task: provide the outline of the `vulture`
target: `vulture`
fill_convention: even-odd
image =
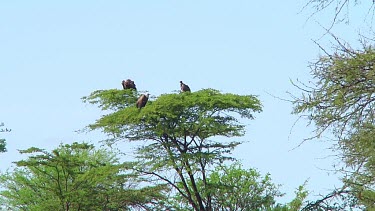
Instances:
[[[136,107],[140,109],[143,107],[145,107],[146,104],[148,100],[149,96],[149,94],[142,94],[138,99],[136,103]]]
[[[190,92],[191,91],[188,85],[184,84],[181,80],[180,83],[180,85],[182,93],[183,92]]]
[[[134,82],[135,81],[133,81],[129,79],[125,80],[127,81],[123,80],[122,83],[123,89],[131,89],[131,88],[136,90],[136,86]]]

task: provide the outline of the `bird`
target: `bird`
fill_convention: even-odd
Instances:
[[[180,87],[182,92],[190,92],[191,91],[188,85],[184,84],[181,80],[180,82]]]
[[[131,89],[131,88],[136,90],[136,86],[134,82],[135,81],[133,81],[129,79],[125,80],[127,81],[123,80],[122,83],[123,89]]]
[[[141,95],[138,99],[136,103],[136,107],[140,109],[143,107],[145,107],[146,104],[148,100],[149,96],[148,92],[146,95],[144,94]]]

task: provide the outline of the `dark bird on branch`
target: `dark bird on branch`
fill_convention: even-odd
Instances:
[[[131,88],[136,90],[136,86],[134,82],[135,81],[133,81],[129,79],[125,80],[127,81],[123,80],[122,83],[123,89],[131,89]]]
[[[149,94],[142,94],[138,99],[136,103],[136,107],[140,109],[143,107],[145,107],[146,104],[148,100],[149,96]]]
[[[188,85],[184,84],[181,80],[180,83],[180,85],[182,93],[183,92],[190,92],[191,91]]]

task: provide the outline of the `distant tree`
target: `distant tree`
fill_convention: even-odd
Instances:
[[[230,137],[236,137],[244,135],[246,126],[237,119],[241,117],[249,119],[253,119],[253,112],[261,112],[261,104],[255,96],[249,95],[224,94],[212,89],[205,89],[195,92],[185,92],[177,94],[163,94],[155,100],[149,99],[145,107],[138,109],[135,105],[137,93],[126,90],[101,90],[93,92],[89,97],[83,97],[84,101],[99,105],[104,110],[111,111],[99,119],[93,124],[89,125],[90,130],[100,129],[112,136],[106,142],[110,144],[117,141],[141,141],[142,145],[135,152],[139,164],[136,170],[142,173],[147,174],[158,180],[168,184],[186,201],[193,210],[212,210],[213,194],[207,192],[210,188],[208,177],[212,167],[232,158],[228,155],[240,142],[228,141]]]
[[[19,150],[23,154],[27,154],[30,156],[25,160],[14,162],[18,165],[14,170],[1,175],[0,180],[0,185],[2,188],[0,194],[3,202],[2,209],[35,211],[44,210],[59,210],[63,211],[74,210],[129,210],[132,208],[137,208],[146,210],[159,200],[164,198],[162,192],[166,188],[162,186],[136,188],[139,182],[134,175],[125,173],[127,168],[126,164],[119,163],[118,159],[114,153],[103,149],[95,150],[94,146],[86,143],[74,143],[71,145],[61,145],[56,149],[51,152],[36,148],[32,148],[25,150]]]
[[[374,138],[375,132],[375,70],[374,66],[375,62],[375,50],[370,46],[364,46],[362,50],[354,50],[347,46],[343,45],[339,42],[337,49],[333,54],[328,54],[320,57],[319,60],[311,65],[312,71],[313,81],[307,85],[303,83],[295,84],[302,92],[301,97],[294,97],[294,113],[307,117],[310,122],[316,127],[316,137],[321,137],[324,132],[333,132],[335,143],[334,151],[344,163],[344,168],[337,169],[343,173],[343,187],[336,189],[317,203],[310,203],[309,207],[315,210],[322,204],[328,209],[333,209],[330,205],[324,204],[328,201],[340,200],[345,207],[357,207],[372,209],[375,203],[375,142]]]
[[[208,178],[208,184],[212,189],[208,188],[208,192],[212,197],[213,210],[226,210],[230,211],[249,210],[264,210],[272,208],[276,202],[275,198],[284,195],[279,192],[277,185],[273,184],[269,174],[267,174],[263,177],[254,169],[244,170],[238,162],[229,166],[220,166],[215,169],[215,171],[210,174]]]
[[[249,210],[254,211],[296,211],[300,210],[308,194],[308,193],[305,189],[305,184],[299,187],[296,192],[296,197],[291,202],[284,204],[276,203],[276,198],[284,195],[279,190],[280,185],[276,185],[272,182],[269,174],[262,176],[256,169],[243,169],[241,164],[238,161],[228,166],[224,165],[218,166],[211,172],[207,179],[208,183],[206,189],[202,189],[202,181],[197,182],[199,190],[206,191],[201,194],[206,197],[208,194],[211,198],[212,202],[212,210],[221,211],[245,211]],[[177,194],[173,199],[177,210],[193,210],[189,205],[189,204],[181,195]]]
[[[4,139],[0,139],[0,153],[5,152],[7,151],[6,146],[6,140]],[[0,129],[0,133],[6,132],[10,132],[10,129],[6,128],[4,129]],[[4,123],[0,123],[0,128],[3,127],[4,127]]]
[[[204,189],[202,180],[197,181],[198,189],[202,191],[201,195],[205,198],[211,197],[212,206],[212,210],[240,211],[241,210],[251,210],[255,211],[260,210],[266,210],[272,208],[275,204],[275,197],[279,197],[283,195],[278,191],[278,186],[273,184],[269,175],[261,176],[260,173],[253,169],[246,170],[241,168],[240,164],[237,162],[229,166],[225,166],[221,165],[216,167],[207,178],[207,184]],[[176,201],[180,201],[185,207],[189,207],[188,202],[186,199],[177,194]]]

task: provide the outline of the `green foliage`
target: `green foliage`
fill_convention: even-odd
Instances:
[[[211,139],[218,136],[227,137],[237,137],[245,134],[245,125],[239,123],[238,117],[253,119],[253,112],[261,112],[261,104],[255,96],[247,95],[224,94],[212,89],[206,89],[195,92],[187,92],[175,94],[165,94],[158,97],[154,100],[149,100],[146,106],[141,109],[137,109],[134,104],[122,104],[118,102],[129,102],[135,99],[113,98],[108,96],[121,96],[122,90],[118,91],[112,90],[95,92],[85,99],[91,98],[88,102],[95,104],[104,109],[111,108],[113,112],[103,116],[93,124],[89,125],[90,130],[100,129],[114,137],[111,141],[125,140],[130,141],[143,141],[143,146],[137,149],[136,153],[139,164],[136,169],[140,172],[151,175],[167,183],[177,191],[190,205],[195,210],[209,210],[210,199],[203,196],[197,185],[197,181],[202,181],[207,184],[206,177],[210,166],[231,158],[226,155],[240,142],[229,142],[225,140],[217,141]],[[170,170],[175,171],[172,175]],[[179,183],[181,186],[175,185]]]
[[[99,107],[103,110],[116,110],[124,108],[131,105],[135,105],[136,102],[138,98],[137,95],[138,94],[136,90],[132,89],[119,90],[117,89],[111,89],[109,90],[97,90],[92,93],[88,96],[82,98],[83,101],[89,103],[95,104],[99,104]]]
[[[366,125],[361,128],[356,134],[352,134],[349,138],[343,139],[340,143],[340,148],[343,152],[343,159],[346,165],[352,169],[352,173],[347,176],[344,180],[345,184],[353,191],[358,198],[358,202],[368,208],[375,209],[375,141],[375,125]]]
[[[295,198],[290,203],[282,204],[276,203],[276,198],[284,196],[279,190],[280,185],[276,185],[273,183],[269,174],[262,176],[256,169],[243,169],[241,164],[238,161],[228,166],[224,165],[217,166],[212,172],[211,171],[206,181],[208,183],[204,185],[204,181],[200,180],[197,182],[198,188],[201,192],[203,197],[211,199],[210,209],[215,210],[235,211],[239,210],[260,211],[297,211],[301,210],[308,194],[305,188],[306,183],[298,187]],[[175,210],[193,210],[186,199],[178,194],[173,198],[175,205]]]
[[[375,125],[366,125],[361,128],[357,133],[353,134],[348,138],[340,141],[340,148],[342,149],[344,157],[343,157],[346,164],[351,167],[355,168],[357,166],[361,166],[369,171],[375,170]],[[374,176],[375,178],[375,173]]]
[[[308,191],[306,189],[307,180],[304,184],[299,186],[295,192],[296,195],[294,199],[290,202],[284,205],[278,204],[275,207],[267,209],[267,211],[294,211],[305,210],[305,207],[301,207],[303,206],[308,195]],[[314,210],[317,211],[319,210]]]
[[[338,135],[346,134],[360,127],[364,124],[375,123],[375,117],[372,113],[375,103],[375,99],[374,95],[375,91],[375,71],[374,67],[375,57],[375,50],[370,47],[358,52],[348,49],[341,53],[321,57],[318,62],[313,64],[312,74],[315,80],[315,87],[305,87],[301,88],[304,92],[302,97],[295,99],[294,113],[298,114],[305,113],[309,113],[309,119],[315,123],[319,134],[330,127]]]
[[[289,211],[295,211],[300,210],[303,204],[303,203],[308,195],[308,192],[305,188],[306,184],[306,182],[302,185],[300,185],[295,193],[296,195],[295,199],[292,200],[287,206]]]
[[[316,137],[320,137],[322,133],[328,130],[332,130],[336,143],[334,150],[344,163],[344,167],[338,170],[344,174],[343,181],[344,185],[341,189],[336,190],[324,197],[324,200],[317,200],[322,204],[326,203],[335,199],[342,201],[332,206],[324,204],[324,207],[331,209],[347,209],[355,207],[373,209],[374,204],[375,176],[374,172],[375,166],[375,142],[374,138],[375,132],[375,117],[374,113],[375,105],[375,70],[374,66],[375,60],[375,50],[371,47],[366,47],[361,51],[355,51],[344,46],[340,45],[341,50],[332,55],[324,56],[320,58],[318,62],[312,65],[312,74],[315,80],[312,87],[309,86],[299,87],[303,92],[302,97],[294,97],[294,113],[302,115],[307,114],[308,118],[316,127]],[[312,203],[315,207],[319,207],[317,203]]]
[[[269,174],[262,176],[259,172],[254,169],[244,170],[239,163],[235,163],[229,166],[219,166],[208,176],[207,182],[210,188],[206,190],[205,194],[210,196],[212,199],[212,208],[215,210],[226,210],[230,211],[243,210],[253,210],[253,211],[270,209],[275,203],[275,198],[284,195],[279,192],[277,185],[273,184]]]
[[[0,139],[0,154],[2,152],[6,152],[7,151],[6,148],[6,140],[4,139]]]
[[[138,189],[135,188],[139,181],[134,179],[134,175],[125,173],[127,168],[125,164],[120,164],[114,153],[103,149],[95,150],[93,145],[82,143],[74,143],[71,145],[61,145],[56,149],[50,152],[35,147],[24,150],[20,150],[20,153],[29,155],[28,159],[15,162],[17,166],[14,171],[3,174],[0,178],[0,183],[3,189],[0,193],[5,204],[3,208],[14,210],[128,210],[132,207],[145,207],[163,197],[160,192],[166,189],[162,186],[150,187]]]
[[[116,98],[112,104],[107,92],[102,92],[95,94],[95,98],[90,101],[90,103],[99,104],[99,107],[111,108],[116,111],[99,119],[96,123],[89,126],[92,129],[102,128],[105,132],[130,140],[144,140],[157,138],[161,136],[165,133],[179,137],[184,137],[187,130],[195,132],[199,129],[199,135],[204,138],[218,135],[231,136],[239,136],[244,134],[244,126],[237,123],[236,117],[225,115],[231,112],[238,113],[243,117],[253,119],[252,113],[261,111],[260,101],[253,96],[241,96],[233,94],[222,94],[216,90],[206,89],[194,93],[166,94],[160,96],[154,101],[149,100],[148,105],[140,110],[131,104],[119,105],[120,99]],[[122,101],[129,101],[126,96]],[[188,135],[194,136],[194,133]],[[122,90],[116,92],[124,92]]]

